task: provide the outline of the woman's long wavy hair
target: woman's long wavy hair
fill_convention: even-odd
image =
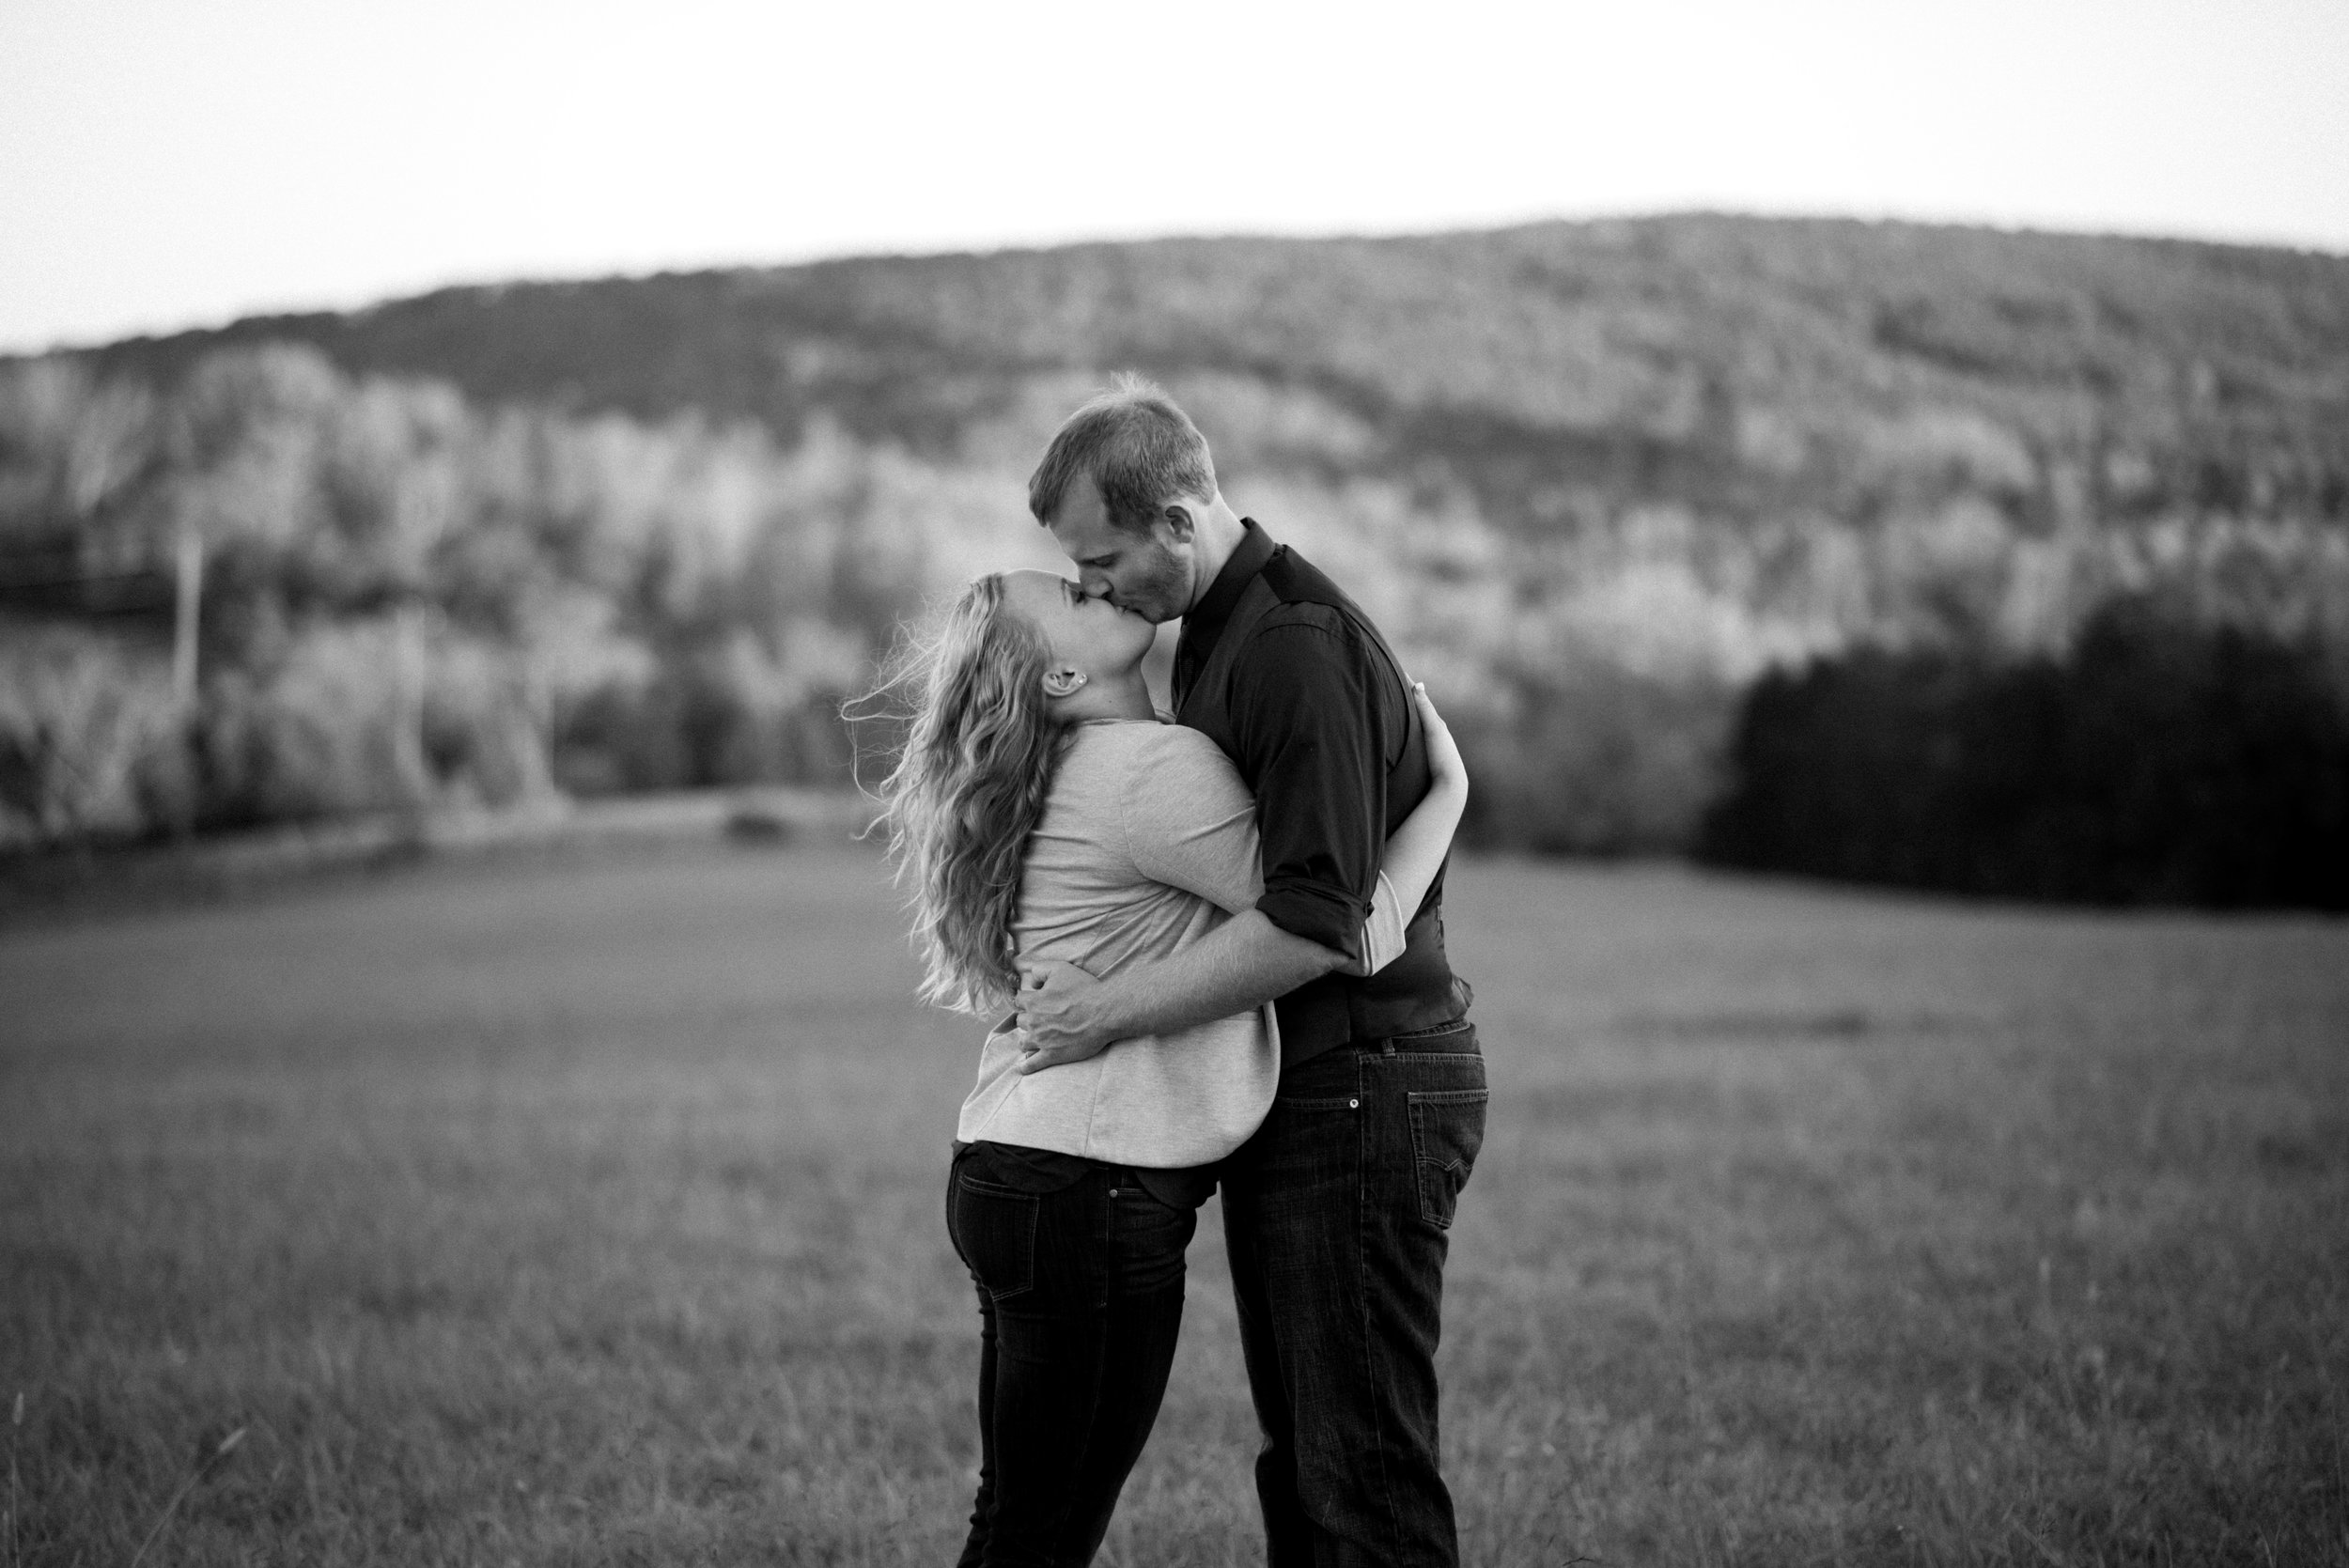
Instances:
[[[907,725],[903,747],[879,789],[887,849],[899,887],[909,889],[913,941],[925,964],[922,1000],[959,1011],[980,1013],[1004,1008],[1019,989],[1012,934],[1026,842],[1039,817],[1066,726],[1050,716],[1042,685],[1050,652],[1039,629],[1008,608],[1000,573],[973,580],[941,615],[905,635],[886,664],[878,687],[852,706],[851,717],[898,716]]]

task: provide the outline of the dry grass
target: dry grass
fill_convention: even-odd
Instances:
[[[921,1012],[873,861],[858,851],[806,850],[428,869],[237,902],[0,932],[0,1406],[22,1388],[21,1514],[0,1537],[26,1563],[125,1563],[194,1473],[150,1562],[919,1562],[949,1560],[969,1483],[975,1317],[939,1220],[945,1143],[972,1055],[970,1029]],[[1492,1059],[1493,1130],[1455,1233],[1445,1365],[1450,1464],[1473,1563],[2299,1563],[2349,1559],[2349,927],[2338,923],[2017,912],[1704,878],[1484,862],[1458,871],[1451,924]],[[1194,1249],[1193,1302],[1174,1395],[1104,1554],[1120,1567],[1255,1560],[1248,1418],[1213,1220]]]

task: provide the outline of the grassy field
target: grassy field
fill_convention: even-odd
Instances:
[[[940,1220],[946,1141],[974,1056],[971,1025],[921,1011],[877,862],[857,849],[696,852],[425,868],[204,905],[0,930],[0,1405],[23,1391],[0,1562],[128,1564],[162,1519],[149,1563],[939,1563],[952,1560],[972,1476],[976,1314]],[[1492,1129],[1455,1230],[1448,1302],[1445,1444],[1471,1563],[2317,1563],[2349,1554],[2349,924],[1993,909],[1696,876],[1480,862],[1455,871],[1450,926],[1491,1058]],[[1103,1554],[1119,1567],[1255,1561],[1248,1413],[1211,1206],[1174,1394]]]

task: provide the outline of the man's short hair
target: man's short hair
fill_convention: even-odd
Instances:
[[[1206,501],[1218,493],[1209,445],[1190,420],[1163,391],[1141,376],[1118,376],[1112,389],[1094,397],[1070,416],[1056,432],[1029,482],[1029,506],[1039,523],[1049,525],[1061,505],[1069,485],[1080,474],[1091,478],[1101,497],[1110,524],[1127,532],[1144,533],[1166,503],[1178,496]]]

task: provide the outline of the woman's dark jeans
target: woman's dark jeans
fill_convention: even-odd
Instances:
[[[978,1287],[983,1343],[978,1400],[982,1442],[981,1478],[961,1565],[1080,1565],[1091,1560],[1159,1410],[1175,1347],[1184,1300],[1184,1252],[1196,1226],[1196,1210],[1161,1202],[1129,1169],[1065,1159],[1051,1172],[996,1144],[977,1141],[957,1152],[948,1185],[949,1234]]]
[[[1448,1568],[1457,1558],[1453,1505],[1439,1470],[1437,1353],[1448,1227],[1483,1141],[1488,1095],[1475,1029],[1464,1021],[1417,1034],[1342,1046],[1283,1072],[1268,1120],[1221,1168],[1227,1238],[1248,1375],[1265,1441],[1255,1469],[1271,1568]]]

